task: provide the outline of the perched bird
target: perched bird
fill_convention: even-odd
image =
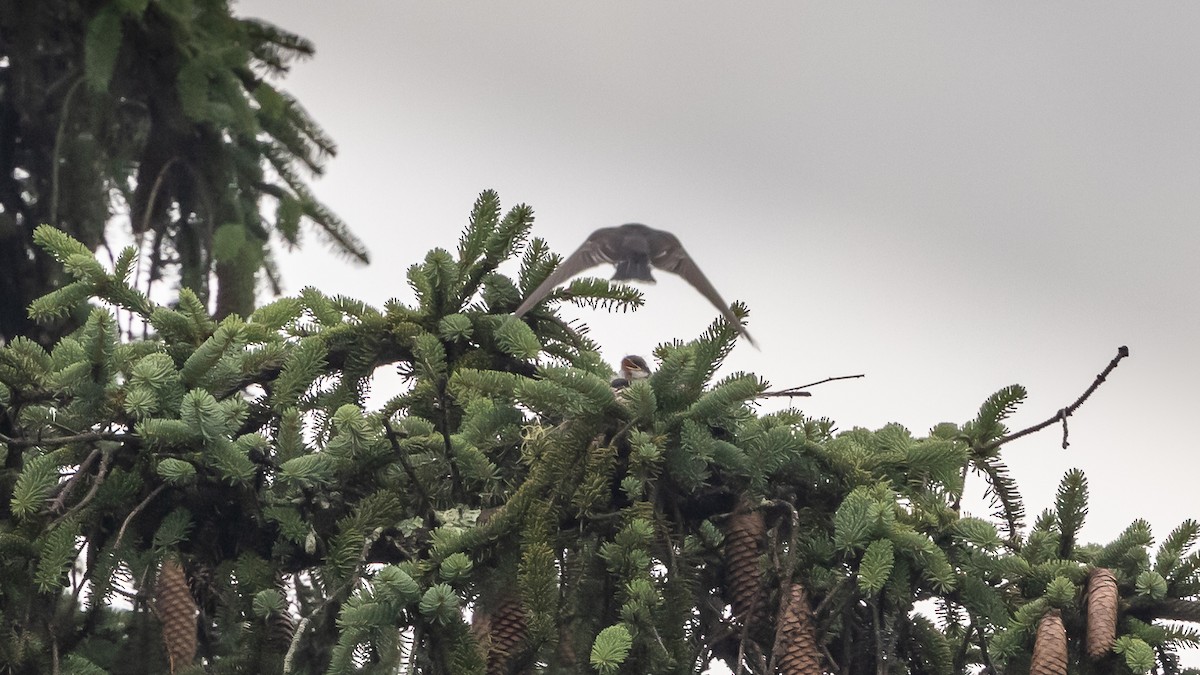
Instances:
[[[594,231],[580,247],[568,257],[530,294],[513,314],[520,316],[532,308],[556,287],[584,270],[605,263],[615,264],[614,281],[635,281],[655,283],[651,267],[679,275],[720,310],[724,318],[740,332],[752,345],[758,347],[739,320],[673,234],[640,224],[626,224]]]
[[[615,390],[624,389],[637,380],[645,379],[650,377],[651,371],[647,363],[642,357],[635,355],[628,355],[621,359],[618,377],[611,382],[611,387]]]

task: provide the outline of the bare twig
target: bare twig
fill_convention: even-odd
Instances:
[[[974,623],[969,621],[968,625],[963,634],[963,638],[955,654],[953,664],[957,669],[961,669],[965,662],[968,651],[972,642],[972,638],[975,633],[974,628]],[[944,601],[948,608],[949,606],[948,601]]]
[[[55,141],[52,154],[51,179],[50,216],[49,223],[56,228],[61,226],[58,217],[58,212],[60,189],[60,155],[68,119],[70,106],[75,93],[84,80],[81,75],[69,88],[63,100],[58,127],[55,136]]]
[[[80,501],[73,506],[58,520],[62,520],[80,511],[94,498],[104,481],[113,457],[113,453],[109,452],[104,452],[102,456],[101,462],[92,486]]]
[[[90,470],[92,465],[101,456],[101,451],[97,448],[92,451],[80,464],[77,470],[63,485],[50,507],[50,512],[59,512],[65,507],[65,503],[78,483]]]
[[[814,617],[818,617],[826,608],[831,599],[835,597],[851,579],[849,576],[842,576],[828,592],[819,604],[813,610]]]
[[[855,375],[850,375],[829,377],[822,380],[806,384],[777,391],[760,393],[757,397],[780,397],[782,396],[793,397],[797,396],[804,397],[812,396],[810,392],[803,390],[829,382],[850,379],[864,378],[866,374],[857,374]]]
[[[831,671],[836,672],[840,670],[836,660],[834,658],[832,653],[829,649],[827,644],[822,641],[821,648],[827,660],[827,662],[830,666]]]
[[[745,649],[747,640],[747,634],[749,627],[749,622],[745,622],[742,628],[737,655],[737,668],[734,675],[741,675],[744,670]]]
[[[165,484],[158,486],[129,513],[123,522],[117,534],[112,547],[114,551],[118,548],[127,528],[133,519],[139,513],[160,493],[166,488]]]
[[[179,156],[174,156],[164,163],[157,174],[152,186],[150,194],[147,200],[146,208],[141,221],[139,233],[147,231],[149,228],[150,221],[158,195],[161,189],[168,170],[170,169],[173,164],[180,160]]]
[[[1051,417],[1043,422],[1002,437],[983,447],[982,451],[988,451],[993,450],[1004,444],[1041,430],[1061,420],[1063,427],[1063,437],[1062,446],[1065,450],[1069,445],[1067,435],[1067,418],[1071,415],[1105,382],[1108,375],[1118,366],[1120,361],[1131,354],[1127,346],[1120,346],[1117,354],[1097,377],[1084,393],[1072,404],[1059,410]]]
[[[978,637],[979,641],[980,655],[981,659],[985,665],[985,672],[992,675],[998,672],[992,662],[988,652],[988,648],[987,637],[980,626],[975,625],[974,630]]]
[[[312,620],[328,607],[334,600],[351,591],[360,582],[364,561],[371,546],[378,537],[369,535],[364,538],[364,543],[352,574],[343,585],[333,590],[307,616],[303,617],[293,633],[293,637],[288,649],[285,654],[283,664],[283,670],[285,674],[292,672],[293,663],[302,637]]]

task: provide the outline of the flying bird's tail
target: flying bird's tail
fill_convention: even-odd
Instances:
[[[615,272],[611,279],[614,281],[638,281],[652,284],[657,282],[651,274],[651,267],[649,259],[622,259],[615,262]]]

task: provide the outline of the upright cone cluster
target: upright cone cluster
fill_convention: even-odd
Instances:
[[[1104,568],[1095,568],[1088,577],[1086,602],[1087,618],[1086,652],[1090,659],[1100,659],[1112,648],[1116,638],[1117,617],[1119,597],[1116,577],[1111,570]]]
[[[162,625],[162,637],[167,654],[171,673],[177,672],[191,665],[194,660],[197,647],[197,607],[192,597],[184,571],[178,560],[174,558],[167,558],[162,563],[156,585],[154,603],[157,615]]]
[[[754,624],[762,623],[765,617],[765,605],[762,597],[760,560],[763,550],[766,528],[762,512],[751,510],[746,500],[740,500],[727,525],[725,547],[727,589],[734,616],[745,623]]]
[[[1030,675],[1066,675],[1068,658],[1066,633],[1059,609],[1051,609],[1043,616],[1038,625],[1030,670]]]
[[[487,675],[507,675],[514,660],[524,646],[528,632],[526,614],[519,596],[511,594],[501,600],[497,606],[489,613],[478,609],[472,621],[472,629],[486,654]]]
[[[792,582],[788,587],[782,601],[774,649],[778,672],[784,675],[821,675],[824,671],[822,667],[821,656],[816,639],[811,608],[804,586],[798,582]]]

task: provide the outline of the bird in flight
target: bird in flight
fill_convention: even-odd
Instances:
[[[725,319],[733,326],[753,345],[757,347],[756,343],[713,286],[673,234],[641,224],[627,224],[616,227],[602,228],[594,231],[580,247],[560,264],[525,300],[513,314],[518,317],[530,310],[556,287],[583,271],[604,263],[615,264],[614,281],[636,281],[656,283],[650,269],[654,268],[679,275],[719,309]]]
[[[620,390],[626,388],[635,381],[645,379],[650,377],[651,371],[645,359],[637,355],[627,355],[621,361],[617,379],[612,380],[610,386],[615,390]]]

